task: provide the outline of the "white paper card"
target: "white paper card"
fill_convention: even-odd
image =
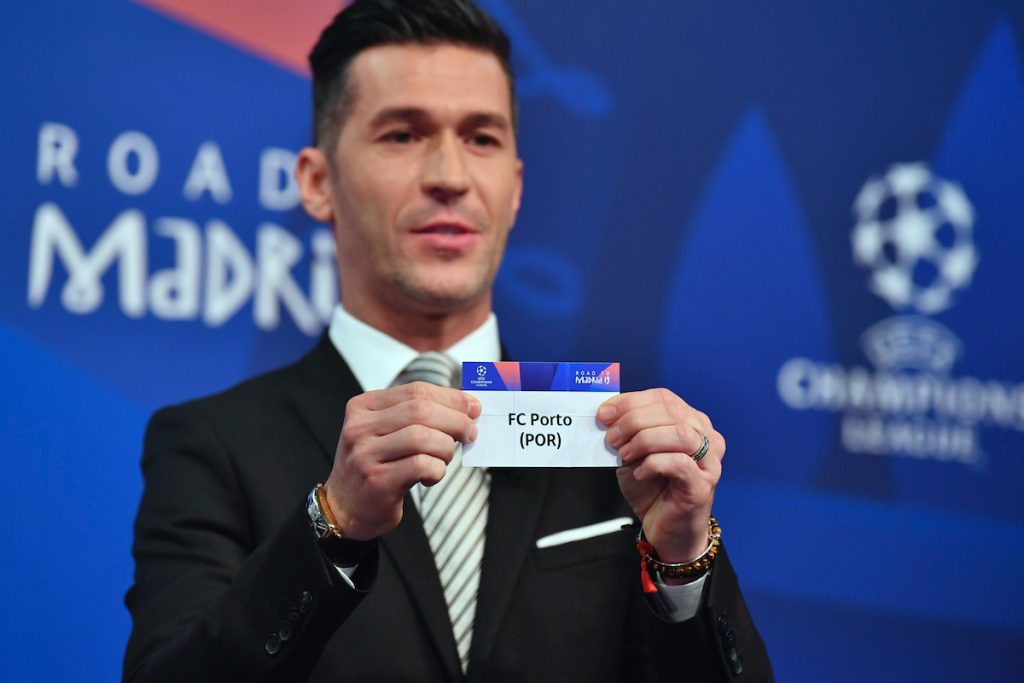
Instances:
[[[616,467],[622,464],[616,451],[605,444],[606,428],[596,420],[597,409],[605,401],[619,392],[618,364],[598,363],[505,363],[464,363],[463,389],[478,399],[482,406],[482,414],[477,418],[478,436],[475,442],[464,447],[462,463],[467,466],[492,467]]]

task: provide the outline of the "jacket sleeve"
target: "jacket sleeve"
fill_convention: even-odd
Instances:
[[[255,541],[242,488],[230,456],[197,405],[189,404],[157,412],[147,428],[142,465],[144,490],[135,524],[134,552],[136,581],[124,599],[134,622],[125,657],[123,675],[126,681],[303,680],[332,634],[358,605],[369,589],[355,590],[346,585],[321,552],[310,529],[303,499],[298,501],[277,530],[261,542]],[[377,560],[375,555],[360,564],[359,586],[372,586]]]
[[[657,595],[646,598],[638,610],[644,614],[637,616],[643,627],[639,631],[646,642],[638,647],[644,654],[644,664],[635,664],[644,670],[645,676],[628,676],[646,680],[664,681],[739,682],[769,682],[775,680],[765,645],[755,626],[741,594],[735,572],[723,547],[718,555],[704,588],[700,608],[694,618],[674,624],[663,618]]]

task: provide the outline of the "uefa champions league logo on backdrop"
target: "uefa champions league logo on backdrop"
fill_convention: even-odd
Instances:
[[[870,178],[859,191],[853,206],[855,222],[851,235],[853,261],[869,271],[868,288],[894,308],[897,314],[872,325],[861,336],[863,352],[874,368],[838,365],[800,356],[783,362],[776,379],[778,396],[792,410],[818,410],[841,414],[840,443],[847,453],[908,457],[974,465],[983,462],[978,430],[981,425],[1024,431],[1024,384],[951,374],[955,363],[963,351],[963,342],[950,330],[930,317],[948,309],[970,284],[980,259],[973,241],[975,212],[964,190],[954,182],[937,176],[924,163],[894,164],[883,176]]]
[[[936,176],[923,164],[894,164],[883,177],[870,179],[860,191],[854,206],[857,223],[851,236],[855,261],[871,270],[871,289],[898,310],[910,307],[926,315],[938,313],[952,305],[954,292],[968,285],[979,260],[972,240],[974,210],[962,189],[957,185]]]
[[[870,270],[869,288],[899,312],[914,311],[924,315],[933,315],[949,308],[954,302],[954,293],[969,285],[979,260],[973,241],[974,209],[961,187],[932,173],[924,163],[893,164],[884,176],[870,178],[860,190],[853,207],[857,222],[851,234],[854,262]],[[862,336],[862,345],[866,356],[879,368],[886,370],[912,369],[948,374],[962,348],[959,339],[945,327],[923,316],[901,315],[872,325]]]

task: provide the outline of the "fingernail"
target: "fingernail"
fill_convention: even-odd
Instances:
[[[619,439],[621,435],[621,431],[619,427],[616,426],[609,429],[607,433],[606,438],[607,442],[614,447],[617,447]]]
[[[616,406],[608,405],[604,405],[599,408],[598,413],[598,417],[603,421],[607,423],[612,420],[615,416],[617,412]]]
[[[468,436],[468,441],[471,443],[475,441],[478,435],[478,426],[474,423],[471,427]]]

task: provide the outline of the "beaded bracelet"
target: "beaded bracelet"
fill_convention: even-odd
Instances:
[[[721,529],[716,519],[713,515],[709,517],[708,536],[709,544],[703,553],[694,560],[683,563],[666,563],[654,558],[654,547],[644,538],[642,526],[637,537],[637,547],[641,557],[641,565],[643,570],[654,572],[664,577],[677,578],[696,578],[708,571],[720,547]]]

